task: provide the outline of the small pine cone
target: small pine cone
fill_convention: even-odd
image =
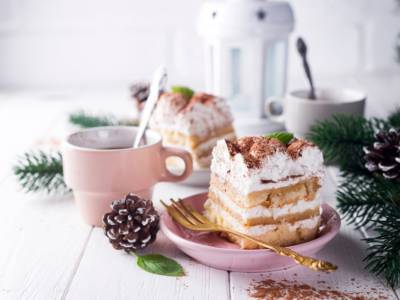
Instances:
[[[155,240],[159,227],[159,216],[151,201],[143,199],[131,193],[123,199],[115,201],[111,204],[112,211],[104,215],[103,219],[105,234],[114,248],[118,250],[125,250],[127,253],[139,249],[143,249]]]
[[[132,98],[135,100],[137,106],[139,111],[141,111],[147,98],[148,98],[150,90],[150,84],[148,83],[142,82],[138,82],[133,84],[130,88]]]
[[[133,98],[136,103],[137,108],[140,113],[143,110],[145,102],[149,96],[150,92],[150,83],[142,82],[139,82],[132,84],[130,88],[132,98]],[[160,89],[159,94],[160,94],[164,93],[164,89]]]
[[[394,180],[400,180],[400,129],[396,129],[392,128],[387,132],[381,132],[377,133],[375,137],[376,141],[373,143],[372,147],[366,147],[363,149],[365,154],[365,167],[368,171],[377,173],[381,174],[384,178]]]

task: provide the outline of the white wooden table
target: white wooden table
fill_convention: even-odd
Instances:
[[[89,96],[57,95],[45,96],[0,94],[0,130],[2,142],[0,148],[0,197],[1,201],[0,220],[0,299],[200,299],[248,299],[248,287],[252,282],[267,278],[277,280],[286,279],[308,284],[318,289],[329,287],[336,290],[358,292],[377,298],[398,299],[397,292],[383,285],[382,280],[371,275],[363,269],[362,259],[365,255],[365,244],[360,240],[366,235],[365,231],[358,231],[343,222],[339,235],[317,256],[337,264],[339,268],[337,272],[330,274],[317,273],[298,267],[270,273],[252,274],[220,271],[200,264],[183,254],[160,233],[149,251],[158,252],[178,260],[184,266],[187,276],[179,278],[164,277],[146,273],[136,266],[134,258],[112,248],[100,229],[87,226],[81,221],[71,196],[57,197],[22,193],[11,173],[11,167],[17,155],[27,150],[41,139],[60,138],[68,129],[65,118],[68,111],[88,107],[110,111],[127,111],[131,105],[123,94],[104,101],[107,95],[86,100]],[[354,86],[367,90],[370,96],[367,111],[369,115],[383,116],[400,101],[399,75],[381,78],[360,78],[334,82],[339,86]],[[159,198],[182,197],[204,191],[204,189],[174,184],[158,184],[155,190],[154,201],[160,210]],[[329,167],[323,189],[323,200],[335,206],[336,170]]]

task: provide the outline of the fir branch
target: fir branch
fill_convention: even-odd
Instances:
[[[386,217],[387,210],[393,209],[393,205],[400,209],[400,185],[395,182],[386,180],[382,177],[378,175],[372,175],[367,171],[361,170],[342,171],[341,178],[337,193],[338,207],[344,217],[349,223],[354,223],[357,227],[366,226],[375,226],[376,222]]]
[[[61,153],[48,154],[42,151],[25,153],[18,161],[13,170],[16,177],[25,192],[36,192],[43,191],[49,194],[53,194],[61,192],[65,193],[70,190],[66,186],[63,177],[63,170]]]
[[[342,178],[337,192],[338,208],[348,222],[354,224],[358,227],[367,226],[374,229],[374,236],[365,239],[368,244],[367,250],[368,254],[363,260],[367,263],[366,268],[376,275],[382,275],[391,286],[397,286],[400,282],[400,183],[387,180],[380,176],[374,175],[362,170],[356,171],[342,171]]]
[[[333,163],[346,168],[362,168],[363,151],[362,150],[363,147],[371,144],[374,140],[374,133],[388,126],[386,123],[379,119],[374,119],[368,120],[362,117],[357,117],[349,115],[335,115],[329,120],[322,121],[313,126],[310,133],[309,138],[311,140],[320,147],[324,154],[325,160],[329,163]]]
[[[115,126],[119,125],[126,126],[135,126],[139,124],[138,120],[117,119],[114,115],[98,115],[98,116],[87,113],[83,111],[72,113],[69,117],[69,121],[73,124],[78,126],[82,128],[88,128],[108,126]]]
[[[392,204],[392,207],[388,207],[385,217],[376,221],[375,236],[365,239],[369,246],[367,250],[369,254],[364,259],[367,263],[366,268],[376,275],[382,275],[389,284],[390,286],[395,287],[399,285],[400,281],[400,222],[400,206]]]
[[[400,107],[398,107],[394,112],[389,115],[388,119],[388,123],[392,126],[397,128],[400,127]]]
[[[83,111],[78,111],[80,112],[72,113],[69,117],[70,124],[71,123],[77,125],[83,128],[88,128],[97,127],[108,126],[117,125],[117,122],[114,116],[95,116],[87,113]]]
[[[321,122],[312,128],[310,139],[320,147],[327,161],[337,163],[341,169],[341,179],[337,192],[338,208],[347,222],[354,224],[358,227],[364,226],[374,229],[374,235],[364,240],[369,244],[367,250],[368,254],[365,258],[366,268],[376,275],[382,275],[391,286],[396,286],[400,284],[400,184],[396,181],[386,180],[380,175],[371,173],[364,168],[364,158],[363,147],[371,145],[375,140],[375,133],[382,130],[387,130],[392,127],[400,127],[400,107],[390,115],[387,120],[377,119],[370,119],[341,115],[334,116],[331,120]]]

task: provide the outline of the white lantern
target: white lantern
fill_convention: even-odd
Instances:
[[[294,16],[290,5],[286,2],[261,0],[208,0],[203,4],[200,14],[198,28],[205,41],[205,75],[207,91],[225,97],[229,100],[235,115],[245,114],[254,118],[261,118],[265,116],[263,107],[266,99],[273,96],[284,96],[286,85],[288,38],[294,26]]]

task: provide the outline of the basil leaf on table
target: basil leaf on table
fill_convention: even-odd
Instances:
[[[169,258],[159,254],[146,254],[148,255],[137,256],[137,265],[144,270],[148,272],[160,275],[171,276],[184,276],[185,274],[183,269],[181,265],[175,261]]]

